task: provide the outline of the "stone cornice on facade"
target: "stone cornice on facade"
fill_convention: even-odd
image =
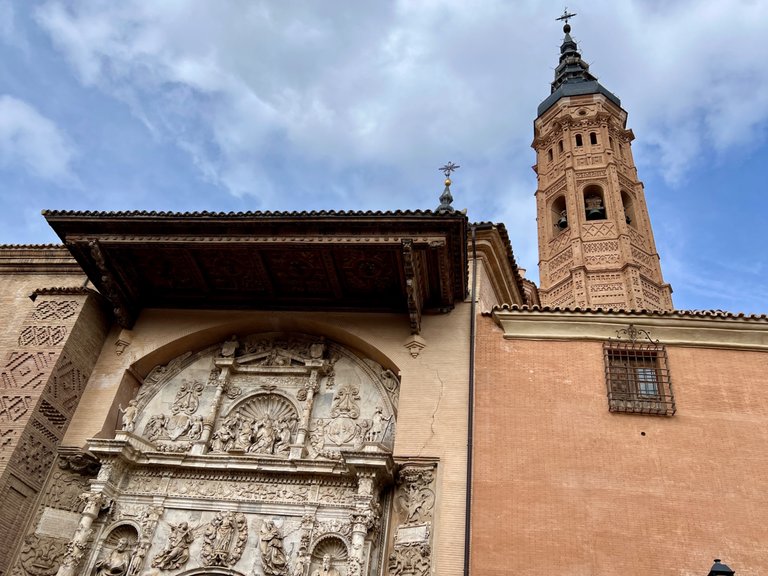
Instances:
[[[65,246],[60,244],[44,244],[42,245],[0,245],[0,274],[83,274],[82,270]]]
[[[681,310],[658,312],[641,310],[633,311],[589,309],[573,309],[503,305],[483,314],[491,317],[504,332],[505,339],[566,340],[589,340],[604,341],[617,337],[617,331],[624,329],[630,324],[648,331],[653,339],[665,345],[768,351],[768,316],[737,314],[720,311],[689,311]]]
[[[500,302],[514,302],[522,304],[526,302],[526,297],[522,280],[512,249],[506,229],[503,224],[477,223],[476,228],[476,244],[477,256],[486,263],[487,271],[496,296]],[[470,244],[469,250],[473,249]]]
[[[88,440],[88,450],[103,460],[107,458],[117,458],[133,466],[141,466],[153,469],[163,468],[183,470],[189,473],[224,473],[228,475],[236,472],[270,474],[307,474],[338,478],[348,476],[357,469],[374,469],[380,471],[383,479],[391,480],[394,472],[394,460],[390,452],[372,450],[341,452],[339,460],[316,459],[281,459],[265,456],[261,457],[250,454],[218,453],[195,456],[184,453],[171,453],[158,451],[153,443],[131,433],[123,431],[117,431],[114,439],[92,438]]]

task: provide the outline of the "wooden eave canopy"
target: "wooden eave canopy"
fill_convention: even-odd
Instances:
[[[442,214],[426,211],[403,212],[219,213],[89,212],[45,211],[44,215],[97,289],[110,301],[119,324],[130,329],[142,308],[313,310],[408,312],[412,332],[418,334],[423,311],[447,311],[467,295],[467,219],[462,213]]]

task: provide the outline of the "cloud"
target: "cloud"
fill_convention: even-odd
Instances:
[[[77,179],[72,170],[72,163],[76,155],[75,147],[55,123],[41,114],[34,108],[25,102],[8,95],[0,95],[0,168],[11,169],[19,165],[28,173],[39,178],[71,186],[77,184]]]

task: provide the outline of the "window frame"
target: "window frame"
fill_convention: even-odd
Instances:
[[[603,344],[606,388],[610,412],[638,413],[671,416],[675,414],[676,409],[666,350],[664,346],[647,338],[648,342],[635,339],[625,340],[610,340]],[[647,335],[647,331],[633,329],[637,332]]]

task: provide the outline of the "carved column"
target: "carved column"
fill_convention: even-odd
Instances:
[[[348,576],[361,576],[365,562],[365,540],[370,529],[374,526],[377,514],[375,505],[378,501],[378,491],[376,487],[376,473],[372,471],[361,471],[357,473],[358,479],[358,489],[355,498],[355,510],[350,517],[352,530],[351,541],[351,549],[348,564]]]
[[[312,411],[314,396],[319,388],[318,369],[313,369],[310,373],[309,380],[306,387],[306,398],[303,411],[301,415],[295,444],[291,447],[289,459],[295,459],[303,457],[303,452],[309,427],[309,423]]]
[[[191,454],[196,455],[200,455],[206,453],[208,444],[212,434],[214,424],[218,416],[223,396],[229,384],[229,379],[231,368],[235,361],[234,358],[222,358],[215,361],[217,366],[222,368],[217,380],[217,388],[211,406],[209,413],[203,421],[203,430],[200,438],[191,449]]]
[[[75,576],[78,567],[81,562],[88,544],[88,540],[92,532],[91,526],[103,508],[107,506],[109,502],[107,498],[101,493],[97,493],[90,492],[82,495],[81,498],[86,503],[77,529],[73,538],[67,546],[65,555],[56,576]]]

